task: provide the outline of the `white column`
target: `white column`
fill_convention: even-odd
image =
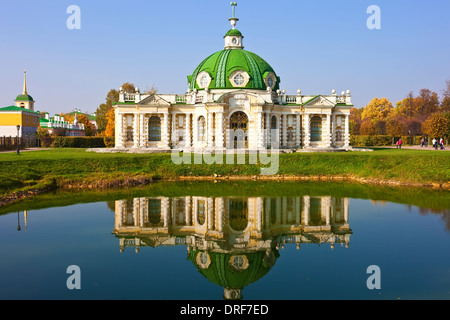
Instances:
[[[185,146],[186,148],[190,148],[191,146],[191,117],[189,113],[186,114],[185,124],[186,128],[185,135]]]
[[[344,143],[344,147],[347,148],[350,146],[350,140],[349,123],[349,115],[345,115],[345,130]]]
[[[284,114],[282,116],[282,146],[287,146],[287,116],[288,115]]]
[[[176,120],[177,114],[172,114],[171,129],[171,138],[172,146],[175,147],[178,141],[178,139],[176,129]]]
[[[270,144],[271,140],[271,120],[270,114],[271,113],[267,112],[265,114],[265,118],[266,126],[265,124],[266,129],[265,134],[265,145],[267,149]]]
[[[331,201],[331,197],[325,197],[325,206],[326,222],[326,226],[330,226],[330,217]]]
[[[262,111],[257,111],[256,123],[257,139],[257,147],[258,149],[262,149],[263,147],[263,124],[262,115]]]
[[[141,147],[145,147],[145,143],[144,124],[144,114],[140,114],[140,137],[139,146]]]
[[[214,199],[212,198],[208,198],[207,201],[207,225],[208,231],[213,231],[214,229]]]
[[[304,196],[304,212],[305,226],[307,226],[309,225],[310,201],[310,196]]]
[[[216,147],[222,149],[224,145],[224,140],[223,125],[224,127],[223,118],[223,111],[218,111],[216,114],[217,117],[216,122]]]
[[[164,115],[163,119],[162,136],[163,147],[165,148],[169,148],[169,113],[165,112]]]
[[[139,146],[139,138],[140,140],[139,131],[139,116],[136,112],[134,115],[133,126],[133,141],[134,145],[133,146],[134,148],[138,148]]]
[[[170,221],[169,212],[169,198],[164,197],[161,201],[161,212],[163,216],[164,226],[166,228],[170,227],[169,226],[169,219]]]
[[[343,199],[344,201],[344,220],[347,225],[349,218],[349,198],[345,198]]]
[[[336,146],[336,114],[333,114],[332,117],[332,146]]]
[[[118,127],[116,135],[117,139],[116,144],[116,148],[123,148],[124,146],[124,138],[123,127],[124,129],[123,123],[124,119],[124,115],[119,113],[117,116],[118,116],[118,120],[117,121]]]
[[[326,134],[326,140],[325,140],[327,149],[328,148],[331,147],[331,114],[327,114],[326,117],[326,131],[325,136]]]
[[[301,118],[299,113],[297,113],[296,116],[296,145],[298,148],[301,144]]]
[[[223,220],[225,207],[224,206],[224,198],[220,197],[219,199],[218,197],[218,230],[219,232],[223,232]]]
[[[305,114],[305,145],[303,145],[307,148],[310,147],[310,116],[309,114]]]
[[[207,146],[212,149],[214,146],[213,138],[214,134],[213,130],[213,117],[214,113],[212,112],[208,112],[208,118],[207,123],[208,127],[207,132]]]
[[[191,221],[191,199],[188,195],[185,199],[185,220],[186,226],[190,226],[192,222]]]
[[[260,232],[262,231],[263,210],[263,198],[258,196],[256,206],[257,207],[256,212],[256,221],[257,231]]]

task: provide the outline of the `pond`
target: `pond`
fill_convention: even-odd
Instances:
[[[215,300],[390,299],[450,299],[450,192],[425,189],[397,188],[349,184],[281,182],[194,182],[178,183],[162,182],[139,188],[100,192],[57,192],[39,196],[0,209],[0,299],[135,299],[158,300]]]

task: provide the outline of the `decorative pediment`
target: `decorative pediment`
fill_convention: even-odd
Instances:
[[[170,106],[171,104],[167,101],[162,98],[156,94],[153,94],[144,99],[138,104],[141,106]]]
[[[322,96],[318,96],[310,100],[305,103],[305,106],[312,107],[334,107],[335,105],[334,103]]]

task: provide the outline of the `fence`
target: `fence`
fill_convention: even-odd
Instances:
[[[17,139],[19,139],[19,144],[21,149],[35,147],[39,147],[40,145],[39,140],[35,137],[19,137],[21,138],[14,137],[8,136],[10,137],[3,136],[2,138],[0,135],[0,149],[5,150],[12,150],[17,148]]]

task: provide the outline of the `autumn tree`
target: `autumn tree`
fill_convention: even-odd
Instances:
[[[115,135],[115,113],[113,108],[111,108],[106,115],[107,120],[107,124],[106,129],[104,132],[104,136],[109,137],[114,137]]]
[[[369,104],[365,106],[362,112],[361,116],[362,120],[370,119],[371,120],[375,119],[376,120],[386,120],[390,116],[394,109],[392,103],[386,98],[374,98]]]
[[[134,84],[129,82],[125,82],[121,87],[124,92],[129,93],[136,93],[136,89],[134,88],[136,88]]]
[[[386,132],[387,134],[395,137],[399,137],[405,134],[406,134],[407,129],[405,124],[399,120],[397,119],[391,119],[386,122]]]
[[[84,124],[86,137],[87,136],[93,136],[96,134],[96,130],[94,125],[89,121],[88,117],[84,114],[77,114],[78,123],[83,124]]]
[[[362,122],[360,126],[360,134],[363,135],[377,135],[377,128],[375,124],[370,120],[366,120]]]
[[[414,97],[413,92],[409,92],[406,98],[396,103],[396,107],[393,114],[395,116],[404,118],[408,119],[412,119],[415,116],[416,112],[416,100]]]
[[[449,119],[445,114],[441,113],[433,113],[422,125],[422,129],[423,133],[435,138],[447,136],[449,133],[449,123],[450,125]]]
[[[422,89],[419,94],[416,98],[415,106],[416,104],[415,117],[417,118],[421,118],[425,119],[434,113],[438,112],[440,108],[440,103],[438,95],[436,92],[433,92],[428,89]]]

